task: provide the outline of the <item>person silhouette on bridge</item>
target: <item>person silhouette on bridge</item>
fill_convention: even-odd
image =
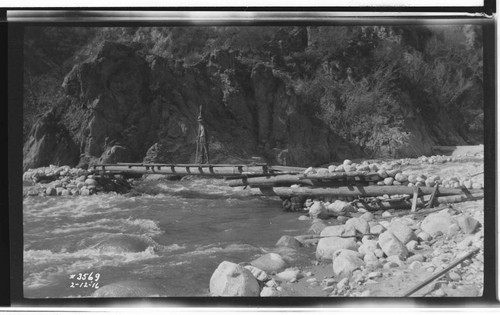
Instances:
[[[208,164],[209,162],[208,139],[208,135],[204,123],[202,113],[202,105],[200,105],[199,115],[197,119],[198,123],[198,130],[196,142],[197,146],[196,151],[196,163],[203,164]]]

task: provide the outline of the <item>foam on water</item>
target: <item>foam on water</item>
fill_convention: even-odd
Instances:
[[[116,232],[126,231],[130,233],[137,233],[151,236],[160,235],[162,232],[155,221],[146,219],[134,219],[130,217],[126,219],[102,219],[80,223],[66,224],[51,231],[52,234],[71,234],[81,232],[99,231]]]
[[[23,204],[24,215],[26,216],[44,219],[70,216],[74,218],[81,218],[107,213],[128,211],[125,209],[118,207],[121,203],[128,201],[124,196],[109,194],[99,194],[101,195],[58,197],[47,197],[25,198]]]
[[[168,287],[171,293],[202,295],[213,271],[222,260],[235,261],[248,261],[263,252],[258,246],[271,246],[281,237],[280,230],[303,226],[292,214],[281,212],[279,199],[248,197],[250,191],[231,188],[222,184],[222,180],[204,179],[193,181],[167,182],[158,181],[141,184],[143,195],[133,197],[125,195],[103,194],[89,196],[51,197],[24,198],[24,273],[25,295],[32,297],[52,297],[79,296],[78,291],[68,291],[68,274],[93,271],[102,273],[107,283],[125,280],[136,280],[149,279],[161,281]]]

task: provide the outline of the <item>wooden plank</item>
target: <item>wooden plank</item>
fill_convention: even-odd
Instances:
[[[294,196],[328,196],[337,197],[350,196],[354,197],[363,196],[371,197],[380,196],[385,194],[392,195],[407,194],[411,195],[413,192],[413,187],[403,186],[346,186],[342,187],[300,187],[296,188],[286,187],[275,187],[272,195],[287,197]],[[462,190],[454,188],[439,188],[439,192],[440,196],[458,195],[462,194]],[[429,187],[424,187],[420,187],[419,195],[427,195],[431,194],[433,188]],[[470,190],[470,192],[477,193],[482,193],[484,190]]]
[[[298,184],[310,186],[314,185],[313,181],[306,179],[301,179],[296,175],[277,175],[275,176],[269,176],[251,177],[238,179],[234,179],[226,180],[226,183],[231,187],[242,186],[246,186],[271,187],[286,186],[290,186],[294,184]]]
[[[276,165],[272,165],[274,166],[269,166],[269,167],[271,171],[282,172],[292,173],[303,174],[303,173],[306,169],[307,168],[297,167],[286,166]]]
[[[266,166],[269,164],[263,163],[253,163],[246,165],[248,164],[188,164],[182,163],[178,164],[166,163],[129,163],[117,162],[119,163],[111,164],[98,164],[92,165],[97,167],[104,166],[115,166],[119,165],[122,166],[126,165],[137,166],[160,166],[169,167],[173,166],[177,167],[200,167],[198,166],[207,167],[236,167],[243,166],[241,167],[252,166]]]
[[[197,175],[222,176],[239,175],[249,174],[250,175],[256,174],[267,175],[265,174],[262,166],[238,166],[232,165],[228,166],[224,165],[187,165],[183,164],[169,165],[165,164],[159,165],[142,165],[124,164],[122,165],[116,164],[114,165],[95,165],[92,170],[97,172],[104,170],[110,173],[120,173],[143,174],[156,174]]]
[[[305,174],[304,173],[303,178],[314,179],[334,179],[343,178],[356,177],[360,177],[381,178],[379,174],[375,172],[361,171],[356,171],[354,172],[343,172],[323,173]]]

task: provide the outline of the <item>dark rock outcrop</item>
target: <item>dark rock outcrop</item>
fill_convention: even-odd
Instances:
[[[23,164],[24,170],[37,167],[42,165],[46,166],[51,164],[58,165],[73,165],[78,162],[79,152],[78,147],[71,137],[68,131],[62,123],[55,111],[50,111],[41,117],[34,126],[27,141],[25,142],[23,150],[24,157]]]
[[[255,155],[271,163],[281,163],[291,165],[302,165],[326,163],[332,160],[351,156],[354,152],[342,139],[332,134],[321,120],[310,113],[284,81],[275,75],[272,66],[262,63],[251,65],[241,63],[236,51],[216,50],[195,65],[187,66],[178,61],[151,55],[140,55],[131,47],[113,42],[104,42],[93,56],[82,63],[75,65],[65,78],[63,86],[67,98],[58,106],[60,114],[57,118],[48,116],[39,121],[30,134],[30,140],[25,145],[24,168],[37,167],[52,163],[56,164],[81,165],[96,163],[137,162],[178,163],[193,162],[195,158],[198,109],[202,105],[212,162],[243,162]],[[297,31],[296,38],[285,44],[292,50],[301,48],[301,33]]]

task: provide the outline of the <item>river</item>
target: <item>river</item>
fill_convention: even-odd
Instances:
[[[50,298],[89,297],[98,288],[121,281],[137,281],[154,284],[159,296],[208,296],[210,277],[221,261],[247,262],[271,250],[281,236],[305,234],[310,225],[307,221],[299,221],[297,213],[284,212],[281,207],[281,199],[251,196],[247,190],[227,187],[221,179],[198,179],[183,181],[144,181],[139,184],[138,190],[147,193],[134,196],[110,193],[88,196],[26,197],[23,202],[24,256],[24,294],[26,298]],[[309,263],[306,258],[296,262]]]

